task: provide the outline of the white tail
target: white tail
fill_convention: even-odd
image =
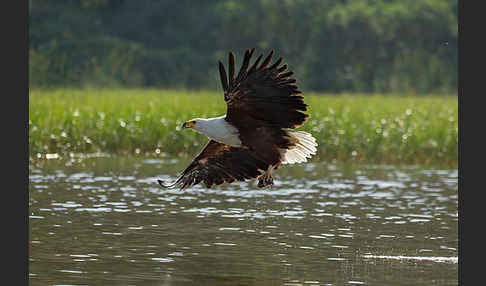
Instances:
[[[290,164],[306,162],[309,157],[310,159],[312,155],[316,154],[317,150],[317,143],[315,138],[310,134],[306,132],[300,131],[286,131],[298,140],[295,148],[289,149],[280,149],[281,157],[282,164]]]

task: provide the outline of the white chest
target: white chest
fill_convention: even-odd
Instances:
[[[220,117],[207,119],[202,120],[197,122],[194,129],[214,140],[221,143],[234,147],[240,147],[242,143],[239,137],[238,129],[233,126],[226,121],[225,115]]]

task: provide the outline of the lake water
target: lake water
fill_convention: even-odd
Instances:
[[[254,181],[207,189],[199,186],[182,191],[161,189],[155,180],[172,180],[189,161],[141,157],[102,156],[90,158],[52,159],[29,165],[29,285],[351,285],[458,285],[458,169],[407,166],[315,163],[284,167],[276,171],[276,184],[270,189],[258,189]]]

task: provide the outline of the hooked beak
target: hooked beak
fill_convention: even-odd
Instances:
[[[187,121],[189,122],[185,122],[182,126],[182,128],[193,128],[195,126],[196,122],[194,121]]]

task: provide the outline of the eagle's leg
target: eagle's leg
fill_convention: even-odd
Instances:
[[[265,186],[273,185],[273,180],[272,172],[275,167],[274,165],[270,165],[266,171],[258,178],[259,180],[258,185],[256,185],[260,188],[267,187]]]

